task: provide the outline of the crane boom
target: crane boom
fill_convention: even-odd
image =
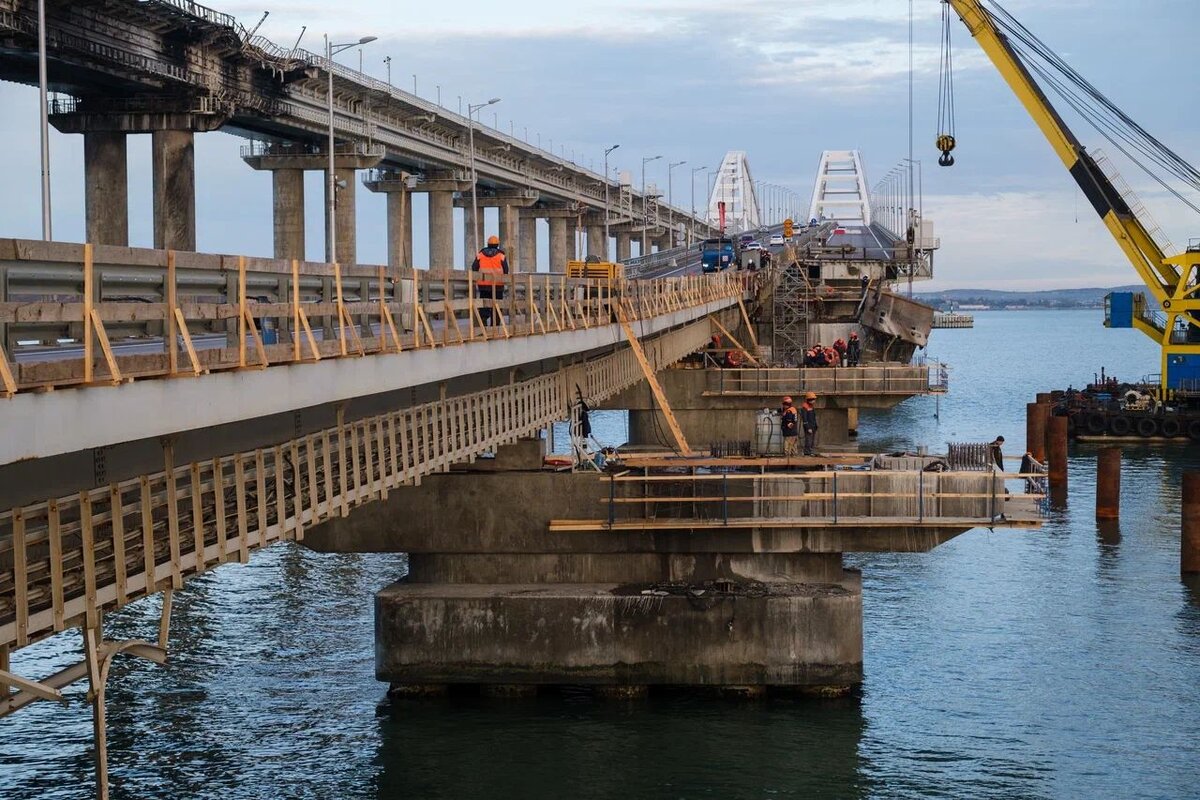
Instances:
[[[1124,198],[1065,122],[1031,74],[1024,61],[980,0],[941,0],[951,6],[1053,148],[1148,289],[1158,310],[1149,309],[1147,299],[1140,294],[1119,305],[1111,296],[1108,324],[1112,327],[1136,327],[1162,346],[1161,388],[1165,397],[1186,381],[1200,385],[1200,301],[1196,296],[1200,288],[1200,252],[1192,250],[1172,257],[1165,254]]]

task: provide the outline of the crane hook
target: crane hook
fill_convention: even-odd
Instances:
[[[937,161],[940,166],[947,167],[954,165],[955,160],[951,153],[957,144],[954,136],[947,134],[942,134],[937,137],[936,145],[942,154]]]

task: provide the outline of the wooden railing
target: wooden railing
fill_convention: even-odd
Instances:
[[[275,445],[189,464],[175,464],[170,446],[166,444],[164,470],[105,486],[0,512],[0,654],[70,627],[93,624],[99,614],[166,588],[178,587],[185,578],[228,561],[245,561],[252,551],[276,541],[303,538],[304,530],[436,472],[536,432],[567,415],[578,386],[589,400],[604,399],[644,378],[632,349],[628,349],[555,373],[466,395],[443,399],[354,421]],[[676,329],[643,343],[650,359],[668,364],[705,345],[711,333],[706,320]]]
[[[706,394],[726,396],[769,396],[793,394],[811,391],[821,394],[915,395],[946,392],[947,375],[941,364],[932,362],[924,365],[878,364],[857,367],[755,368],[709,370]]]
[[[272,365],[457,345],[469,342],[579,330],[612,323],[620,310],[630,319],[644,319],[744,295],[754,277],[732,274],[618,281],[570,279],[561,274],[515,273],[504,277],[503,299],[480,298],[477,272],[410,270],[395,274],[384,267],[354,266],[65,244],[0,239],[0,398],[21,391],[159,377],[196,376],[216,370],[265,368]]]

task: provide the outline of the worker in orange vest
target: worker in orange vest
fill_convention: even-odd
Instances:
[[[472,271],[480,273],[476,283],[476,297],[489,302],[480,303],[480,319],[485,326],[500,324],[501,319],[493,320],[491,300],[503,300],[505,287],[504,276],[509,274],[510,270],[505,252],[500,247],[500,239],[494,235],[488,237],[486,246],[478,252],[471,266]],[[498,310],[498,315],[503,313]]]

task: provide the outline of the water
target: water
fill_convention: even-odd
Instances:
[[[1094,448],[1075,446],[1070,467],[1071,503],[1038,532],[975,530],[927,554],[847,556],[864,575],[865,683],[860,697],[834,701],[736,703],[679,695],[621,704],[570,693],[523,700],[452,699],[388,704],[373,677],[372,594],[407,568],[403,555],[326,556],[285,544],[189,583],[176,602],[170,663],[164,667],[121,658],[109,682],[110,759],[114,797],[324,798],[1045,797],[1194,798],[1200,754],[1193,728],[1200,717],[1200,601],[1178,577],[1179,486],[1182,470],[1200,468],[1200,453],[1186,447],[1126,449],[1120,528],[1100,530],[1092,519]],[[863,447],[886,449],[1006,436],[1010,455],[1020,455],[1025,405],[1036,391],[1086,382],[1103,363],[1122,377],[1156,371],[1157,352],[1139,333],[1102,330],[1099,311],[980,313],[974,330],[937,331],[933,353],[953,365],[949,397],[911,399],[894,413],[862,413]],[[67,708],[42,702],[0,721],[0,798],[83,798],[92,795],[90,720],[81,683],[72,688]],[[75,658],[79,638],[72,633],[16,653],[15,669],[41,676]],[[153,636],[158,606],[147,600],[112,621],[110,635]],[[600,414],[595,423],[601,440],[623,437],[622,417]]]

